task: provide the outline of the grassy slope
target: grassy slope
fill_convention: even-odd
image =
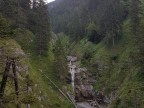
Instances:
[[[33,72],[32,76],[35,81],[38,82],[39,86],[40,86],[41,90],[45,91],[46,95],[47,93],[48,98],[49,99],[44,102],[48,102],[46,103],[50,105],[48,106],[51,108],[70,108],[72,107],[71,103],[70,103],[66,100],[65,99],[59,92],[52,84],[43,74],[44,73],[46,75],[59,86],[60,86],[59,81],[56,77],[54,73],[53,65],[53,61],[50,61],[49,58],[45,57],[41,58],[37,58],[33,57],[30,61],[33,71],[32,74]]]
[[[9,78],[8,81],[10,84],[7,84],[7,88],[6,92],[5,97],[8,97],[10,99],[7,104],[5,104],[7,107],[10,106],[10,108],[15,108],[15,104],[17,101],[22,102],[34,102],[32,103],[31,104],[31,108],[40,108],[42,104],[43,105],[47,108],[71,108],[72,106],[58,91],[55,87],[53,87],[49,80],[48,80],[42,75],[41,71],[47,74],[53,80],[58,82],[54,75],[53,62],[52,55],[53,57],[52,52],[49,57],[38,58],[34,56],[32,58],[28,50],[26,51],[29,56],[29,57],[25,55],[25,59],[23,59],[20,57],[18,58],[23,60],[20,61],[23,62],[29,67],[29,77],[28,79],[30,83],[30,87],[32,88],[32,92],[31,92],[27,94],[22,90],[20,90],[21,94],[19,100],[17,100],[11,103],[8,103],[14,99],[9,97],[16,97],[11,94],[12,93],[14,93],[12,82],[12,79]],[[13,56],[13,50],[14,52],[16,47],[17,48],[21,50],[21,48],[14,39],[0,39],[0,48],[3,47],[5,47],[5,51],[4,52],[9,55]],[[24,89],[26,89],[26,76],[23,76],[24,80],[22,81],[20,81],[20,86]],[[4,70],[5,64],[3,60],[0,69],[1,74]],[[45,97],[43,98],[45,99],[40,102],[38,99],[39,96]],[[21,103],[21,107],[24,108],[24,104]],[[25,32],[25,35],[27,35],[32,34],[28,32],[27,34]],[[25,50],[29,47],[26,46],[24,50]],[[2,74],[0,75],[0,79],[1,81]],[[0,58],[3,59],[2,55]],[[11,52],[9,51],[12,49],[13,49]],[[23,41],[25,41],[24,38]],[[20,42],[22,42],[21,40]]]
[[[50,82],[43,74],[43,73],[49,77],[54,83],[56,83],[59,88],[63,87],[61,81],[59,81],[57,75],[55,74],[54,63],[54,55],[52,51],[52,47],[50,44],[49,47],[48,57],[37,57],[33,51],[35,47],[33,41],[34,43],[34,36],[30,31],[26,30],[17,29],[15,32],[16,37],[15,38],[17,41],[22,47],[22,48],[26,53],[29,57],[29,61],[30,73],[30,79],[31,77],[33,84],[33,86],[35,89],[34,85],[37,84],[38,84],[38,89],[37,89],[34,91],[40,95],[45,95],[46,93],[47,97],[43,104],[50,108],[70,108],[72,107],[71,103],[64,98],[60,93],[57,88],[53,86]],[[34,108],[36,108],[36,106],[39,108],[39,106],[37,106],[37,104],[35,104]],[[24,44],[27,43],[29,44]],[[21,38],[22,37],[24,38]],[[40,92],[42,93],[39,93]]]
[[[144,83],[141,81],[140,81],[138,76],[137,75],[139,71],[140,66],[139,68],[137,65],[135,65],[132,57],[136,50],[136,46],[134,46],[133,41],[133,39],[130,32],[130,28],[129,21],[126,21],[123,26],[123,32],[122,37],[116,46],[112,48],[105,47],[101,42],[98,46],[97,44],[97,49],[95,54],[93,58],[92,57],[91,62],[97,61],[100,71],[96,71],[100,73],[101,77],[100,76],[98,82],[95,86],[96,91],[97,90],[102,90],[105,86],[105,94],[113,94],[114,100],[110,106],[108,107],[113,108],[135,108],[133,107],[143,108],[144,106]],[[115,63],[112,62],[114,61]]]

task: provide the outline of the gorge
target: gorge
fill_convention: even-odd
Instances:
[[[144,0],[55,0],[52,2],[44,0],[0,0],[0,108],[78,108],[144,108],[144,31]]]

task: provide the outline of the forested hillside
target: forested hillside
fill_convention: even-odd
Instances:
[[[72,42],[71,47],[69,47],[70,51],[70,55],[77,56],[81,65],[87,68],[89,73],[93,74],[97,82],[93,85],[96,92],[101,91],[110,101],[109,108],[143,108],[144,103],[143,90],[143,84],[144,52],[143,48],[144,44],[144,31],[143,33],[144,27],[144,0],[84,0],[86,1],[80,0],[57,0],[49,4],[49,9],[50,19],[52,30],[56,33],[62,32],[68,36]]]
[[[84,37],[88,36],[89,39],[93,41],[100,40],[98,39],[93,38],[95,37],[90,36],[89,37],[91,31],[95,32],[94,34],[100,35],[100,39],[104,38],[105,37],[107,42],[109,40],[108,37],[106,37],[104,36],[108,34],[107,31],[116,32],[115,34],[120,31],[120,27],[122,23],[127,16],[128,16],[130,4],[129,5],[129,1],[122,1],[124,0],[119,1],[109,0],[111,1],[103,0],[104,1],[98,0],[85,0],[85,2],[84,2],[81,0],[76,0],[78,1],[72,0],[59,0],[49,4],[49,10],[50,14],[51,24],[53,31],[57,33],[62,32],[63,32],[72,37],[78,39],[84,38]],[[116,30],[111,30],[114,28]]]
[[[144,31],[144,0],[56,0],[47,4],[45,0],[0,0],[0,108],[81,108],[144,108]]]
[[[58,90],[50,81],[49,76],[52,80],[56,79],[53,74],[54,72],[53,59],[47,55],[51,52],[50,43],[51,36],[49,19],[47,10],[48,8],[46,4],[43,0],[0,0],[0,108],[54,108],[58,107],[62,108],[67,107],[71,107],[72,105]]]

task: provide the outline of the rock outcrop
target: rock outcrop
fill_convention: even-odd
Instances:
[[[0,45],[0,71],[3,72],[5,67],[5,64],[7,60],[7,58],[10,58],[15,59],[16,63],[16,71],[18,75],[18,78],[22,80],[23,80],[28,73],[28,67],[27,62],[28,62],[27,58],[25,54],[19,45],[13,40],[12,39],[6,40],[2,39],[4,40],[1,40],[2,43]],[[13,77],[12,74],[12,73],[10,70],[9,76]]]
[[[88,72],[86,68],[81,68],[77,66],[76,65],[77,57],[69,56],[67,57],[67,61],[71,62],[69,63],[70,71],[72,78],[71,76],[71,81],[74,93],[75,99],[77,101],[81,101],[86,99],[90,99],[94,98],[95,91],[94,93],[93,87],[90,82],[91,78],[89,78]],[[73,78],[74,75],[74,80]]]
[[[80,73],[76,73],[75,76],[75,99],[79,101],[83,100],[84,99],[90,99],[94,98],[94,94],[95,94],[93,87],[89,82],[89,78],[90,79],[86,73],[84,72],[78,72]]]
[[[71,56],[67,56],[67,61],[71,62],[69,61],[73,62],[76,62],[77,61],[77,57]]]

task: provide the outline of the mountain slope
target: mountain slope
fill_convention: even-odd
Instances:
[[[6,60],[7,57],[11,58],[15,58],[16,60],[17,71],[19,87],[19,97],[20,98],[16,99],[14,88],[13,79],[11,76],[12,74],[12,70],[10,70],[10,72],[7,83],[4,96],[2,101],[1,106],[15,108],[16,103],[20,103],[18,104],[23,108],[25,108],[28,103],[32,108],[48,107],[53,108],[59,107],[60,108],[68,107],[67,108],[71,106],[65,99],[58,90],[52,90],[56,88],[51,87],[53,86],[50,82],[50,81],[45,78],[41,72],[43,69],[39,67],[42,67],[44,60],[42,58],[40,63],[38,59],[36,60],[29,58],[28,57],[21,49],[21,48],[14,39],[2,39],[1,37],[0,42],[0,63],[1,63],[0,69],[1,73],[0,78],[2,78],[2,72],[4,72],[5,65],[7,58]],[[46,69],[49,70],[49,69],[50,68]],[[45,67],[44,65],[43,68]],[[14,99],[15,101],[12,100]]]
[[[109,108],[136,108],[134,107],[142,108],[144,107],[143,86],[144,86],[143,79],[143,69],[144,65],[143,60],[144,55],[143,54],[144,33],[142,32],[144,27],[144,17],[142,13],[144,12],[143,8],[144,4],[144,0],[139,0],[139,2],[132,0],[131,1],[125,0],[121,0],[115,1],[111,0],[107,1],[106,0],[102,1],[98,0],[87,0],[85,3],[80,0],[74,1],[64,1],[58,2],[56,1],[50,4],[49,3],[50,14],[52,26],[53,31],[57,33],[62,32],[69,36],[73,40],[70,47],[71,51],[69,53],[78,57],[79,61],[79,65],[87,68],[90,73],[92,73],[97,81],[97,83],[93,84],[95,88],[96,93],[103,92],[106,98],[110,101]],[[134,8],[134,6],[139,4],[139,6]],[[96,42],[94,41],[95,39],[100,41]],[[138,31],[132,31],[136,29]]]

